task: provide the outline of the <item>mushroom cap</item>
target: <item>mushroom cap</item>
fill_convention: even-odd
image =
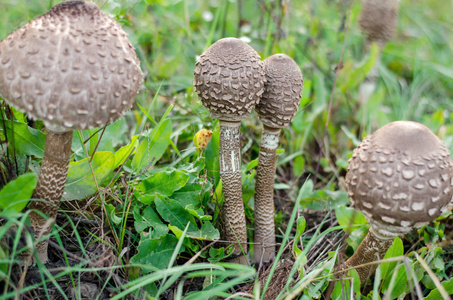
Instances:
[[[353,205],[364,214],[373,227],[382,235],[391,236],[403,234],[414,228],[418,228],[435,219],[443,212],[453,197],[453,163],[446,148],[441,140],[422,124],[408,121],[397,121],[386,125],[364,139],[360,145],[355,149],[349,163],[346,179],[349,198]]]
[[[213,118],[228,121],[239,121],[245,118],[260,100],[260,98],[264,90],[264,83],[265,79],[263,67],[258,53],[251,47],[240,39],[234,38],[223,38],[211,45],[198,59],[194,73],[194,87],[201,101],[210,111]]]
[[[303,86],[303,78],[300,69],[294,60],[285,54],[275,54],[264,60],[264,71],[266,76],[266,80],[264,88],[264,92],[260,101],[255,108],[262,122],[269,127],[280,128],[287,126],[293,119],[299,107]]]
[[[93,3],[82,1],[67,1],[56,5],[47,13],[32,20],[6,37],[0,44],[0,95],[9,103],[35,119],[43,120],[47,128],[56,132],[62,132],[75,129],[82,129],[103,126],[121,117],[132,105],[141,83],[142,75],[140,64],[133,47],[118,23],[106,15]]]
[[[366,33],[369,41],[380,41],[387,42],[395,33],[397,25],[399,1],[397,0],[364,0],[359,20],[359,28]]]

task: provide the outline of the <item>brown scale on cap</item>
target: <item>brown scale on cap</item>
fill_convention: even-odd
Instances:
[[[377,42],[384,45],[395,33],[397,24],[399,0],[364,0],[362,10],[359,19],[359,25],[362,31],[366,32],[369,42]]]
[[[290,124],[299,107],[303,85],[303,81],[302,74],[297,64],[291,58],[284,54],[275,54],[264,60],[264,69],[266,76],[265,90],[263,94],[260,102],[255,108],[263,124],[263,131],[261,140],[255,188],[256,192],[255,199],[255,238],[254,259],[257,264],[271,262],[275,257],[275,235],[273,189],[277,158],[276,152],[278,147],[281,128]]]
[[[194,72],[194,87],[203,104],[210,110],[212,118],[220,119],[219,159],[219,166],[225,200],[222,210],[224,225],[224,235],[226,240],[232,242],[234,249],[234,253],[237,257],[232,261],[247,265],[247,260],[242,254],[247,252],[247,239],[245,215],[242,196],[241,175],[240,130],[241,120],[247,116],[259,101],[264,89],[265,78],[262,63],[257,52],[241,40],[234,38],[224,38],[211,45],[200,57],[196,64]]]
[[[198,59],[194,73],[194,86],[199,97],[202,102],[210,111],[213,118],[229,121],[237,121],[246,118],[251,111],[259,101],[264,89],[264,73],[259,54],[254,49],[244,42],[236,38],[223,38],[212,45]]]
[[[396,121],[388,124],[367,137],[355,150],[349,164],[346,180],[348,187],[348,194],[353,206],[363,213],[371,225],[371,231],[363,242],[369,244],[370,236],[382,242],[381,246],[385,245],[372,260],[368,261],[361,259],[362,251],[358,251],[345,263],[349,267],[358,265],[354,262],[359,260],[363,263],[381,259],[390,245],[393,238],[420,227],[436,219],[446,208],[453,196],[453,163],[442,141],[423,125],[415,122],[405,121]],[[375,268],[359,268],[358,272],[363,283],[375,269]]]
[[[66,1],[55,6],[46,14],[36,18],[6,37],[0,44],[0,94],[7,102],[36,119],[43,120],[47,128],[46,144],[39,178],[33,197],[44,201],[33,201],[29,207],[35,210],[30,213],[30,222],[37,235],[49,233],[51,228],[36,211],[40,211],[54,221],[64,189],[71,152],[72,130],[104,126],[120,118],[132,105],[141,83],[142,74],[137,56],[125,33],[118,24],[93,4],[85,1]],[[47,260],[47,241],[37,244],[39,258],[44,264]]]
[[[132,105],[142,79],[138,58],[125,33],[118,24],[92,3],[83,1],[67,1],[54,6],[49,12],[31,21],[9,35],[0,44],[0,94],[11,104],[35,119],[43,120],[47,128],[57,132],[103,126],[121,117]]]

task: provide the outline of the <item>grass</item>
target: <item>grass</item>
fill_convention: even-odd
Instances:
[[[132,111],[103,131],[89,130],[74,133],[73,154],[66,192],[51,239],[51,265],[23,268],[20,257],[35,243],[27,231],[27,211],[10,215],[2,220],[0,256],[1,300],[28,297],[79,299],[90,288],[97,298],[139,299],[322,299],[335,274],[336,264],[352,254],[368,229],[363,217],[349,206],[344,184],[347,162],[354,148],[363,137],[391,121],[411,120],[423,123],[442,139],[449,150],[453,152],[453,25],[451,21],[452,1],[401,1],[397,34],[383,49],[380,59],[376,89],[365,103],[360,101],[359,88],[377,58],[377,52],[364,46],[365,40],[357,25],[361,2],[337,0],[301,1],[240,0],[230,1],[156,0],[97,0],[96,4],[120,22],[137,51],[146,78]],[[275,189],[278,254],[291,264],[277,263],[262,271],[275,273],[269,280],[253,268],[219,262],[230,254],[219,242],[221,229],[219,205],[223,202],[218,175],[218,125],[198,100],[192,86],[196,58],[215,41],[226,36],[243,37],[264,58],[281,51],[294,58],[304,74],[304,88],[300,110],[290,126],[284,130],[279,153]],[[448,212],[433,223],[396,240],[373,278],[363,287],[357,284],[357,273],[351,269],[348,277],[336,283],[332,292],[332,299],[390,299],[403,298],[447,299],[453,290],[452,216]],[[0,170],[2,187],[21,175],[38,170],[43,144],[42,122],[35,123],[34,150],[20,140],[19,130],[29,131],[23,116],[15,111],[15,145],[2,144]],[[253,242],[253,209],[254,179],[261,124],[253,112],[243,123],[243,189],[248,228],[249,241]],[[61,1],[3,0],[0,4],[0,39]],[[213,130],[213,138],[204,151],[197,151],[192,138],[203,128]],[[7,122],[6,103],[2,102],[0,137],[4,141]]]

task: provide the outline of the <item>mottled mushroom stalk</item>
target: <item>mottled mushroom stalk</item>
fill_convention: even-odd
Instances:
[[[303,85],[303,81],[302,74],[297,64],[291,58],[284,54],[275,54],[264,60],[264,69],[266,77],[265,89],[260,102],[255,108],[263,124],[263,128],[260,146],[255,188],[255,209],[254,216],[255,220],[254,255],[255,263],[269,263],[275,258],[275,236],[274,213],[274,203],[273,199],[274,191],[274,177],[276,169],[277,156],[276,152],[279,144],[279,139],[281,128],[289,125],[299,108]]]
[[[224,233],[225,239],[232,243],[234,248],[233,254],[237,256],[235,262],[247,264],[246,258],[240,254],[247,253],[247,238],[244,208],[242,196],[241,172],[240,135],[241,120],[247,117],[251,111],[259,101],[264,89],[264,82],[265,78],[262,63],[258,54],[255,50],[239,39],[233,38],[224,38],[211,45],[198,59],[194,73],[194,87],[201,101],[210,111],[212,117],[220,120],[219,162],[225,200],[222,210],[224,225]]]
[[[9,35],[0,44],[0,93],[5,100],[34,119],[42,120],[46,126],[47,131],[45,148],[41,170],[33,197],[41,200],[32,202],[30,206],[34,211],[30,215],[30,222],[37,236],[45,235],[50,232],[64,190],[71,152],[72,130],[80,130],[104,126],[118,119],[131,107],[142,81],[142,74],[137,56],[125,33],[117,22],[110,18],[92,3],[83,1],[65,1],[55,6],[47,13],[34,19]],[[38,244],[38,257],[43,263],[47,262],[47,241]],[[48,216],[48,221],[35,211]]]
[[[453,163],[442,141],[423,125],[415,122],[405,121],[396,121],[388,124],[364,139],[360,145],[355,149],[349,163],[346,179],[349,198],[353,206],[364,214],[371,226],[370,231],[352,257],[346,262],[344,267],[348,268],[381,260],[392,243],[395,237],[403,235],[432,221],[445,211],[453,195]],[[377,263],[356,269],[363,284],[377,268]]]

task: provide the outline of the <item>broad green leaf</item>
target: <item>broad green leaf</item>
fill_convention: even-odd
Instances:
[[[139,208],[134,208],[134,220],[135,218],[134,226],[138,233],[143,233],[146,229],[151,228],[153,229],[150,238],[158,238],[168,233],[168,228],[161,220],[158,215],[155,211],[152,206],[146,206],[141,213]]]
[[[442,296],[437,288],[433,290],[432,290],[425,299],[426,300],[433,300],[442,299]],[[449,281],[445,281],[441,283],[444,288],[449,295],[453,295],[453,279],[452,277]]]
[[[132,156],[136,151],[136,149],[134,150],[132,149],[137,148],[138,144],[138,135],[131,138],[131,142],[127,145],[122,147],[115,152],[115,162],[114,169],[122,165],[127,158]]]
[[[176,191],[182,188],[187,182],[190,176],[178,170],[174,170],[172,171],[161,171],[155,174],[139,183],[136,187],[136,196],[138,196],[138,200],[145,204],[150,204],[154,198],[154,195],[158,194],[166,196],[170,196]],[[142,197],[143,195],[148,197]]]
[[[0,209],[2,209],[1,215],[4,216],[20,212],[27,204],[32,195],[37,183],[37,176],[33,173],[27,173],[20,176],[16,179],[8,183],[0,192]]]
[[[193,207],[192,205],[188,205],[183,208],[191,214],[191,215],[195,217],[201,221],[208,221],[212,219],[212,216],[208,215],[205,215],[203,210],[201,209],[193,209]]]
[[[183,207],[187,207],[190,205],[195,209],[199,208],[203,202],[204,199],[209,196],[210,192],[212,186],[211,186],[210,182],[200,183],[188,183],[180,189],[174,192],[171,198],[179,202]]]
[[[387,251],[383,259],[398,257],[404,255],[404,249],[403,244],[400,238],[396,237],[393,242],[392,245]],[[393,271],[396,266],[398,262],[392,262],[390,263],[382,263],[381,266],[381,276],[384,280],[388,277],[392,277]]]
[[[178,239],[174,235],[168,234],[156,239],[147,239],[139,244],[138,249],[137,247],[138,253],[131,260],[132,264],[133,263],[145,264],[154,267],[158,269],[166,269],[171,259],[173,253],[178,242]],[[151,270],[145,269],[144,272],[148,273]],[[185,249],[181,248],[179,252],[181,252]]]
[[[184,230],[187,224],[190,222],[188,233],[190,233],[198,231],[194,217],[188,212],[177,202],[169,198],[159,194],[157,194],[154,202],[157,210],[161,217],[172,225],[177,227],[181,230]]]
[[[86,158],[80,161],[70,163],[65,190],[63,195],[66,200],[75,200],[82,199],[95,193],[97,189],[90,166],[89,158]],[[94,154],[91,163],[98,185],[101,185],[104,180],[110,175],[114,168],[115,164],[115,157],[113,153],[109,152],[98,152]]]
[[[408,278],[404,264],[398,264],[392,271],[383,282],[382,286],[384,294],[387,294],[390,289],[390,295],[389,299],[396,299],[406,291],[408,290]]]
[[[17,122],[13,122],[8,120],[4,120],[6,125],[7,137],[11,144],[13,134],[14,132],[14,146],[18,151],[30,156],[33,156],[37,158],[42,158],[44,153],[45,143],[45,134],[40,131],[30,127],[26,124]]]
[[[355,228],[352,227],[352,225],[364,225],[368,223],[362,213],[356,210],[351,207],[344,206],[340,206],[336,208],[335,209],[335,214],[339,224],[343,226],[347,226],[343,230],[348,233],[352,232]]]
[[[143,140],[139,146],[134,157],[132,161],[132,167],[138,172],[139,172],[146,168],[155,164],[162,156],[170,143],[170,138],[172,130],[172,123],[170,119],[166,119],[153,129]]]
[[[213,226],[210,221],[205,221],[207,222],[204,222],[199,231],[187,233],[187,236],[194,239],[205,240],[215,240],[220,238],[220,236],[219,231],[215,228]]]

